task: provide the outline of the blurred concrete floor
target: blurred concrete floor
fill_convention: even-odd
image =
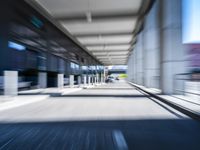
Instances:
[[[200,123],[190,118],[162,103],[142,93],[123,81],[113,83],[99,86],[94,88],[86,89],[72,93],[63,95],[57,95],[42,101],[0,112],[0,149],[29,150],[97,150],[147,150],[169,150],[173,149],[190,150],[200,150]]]

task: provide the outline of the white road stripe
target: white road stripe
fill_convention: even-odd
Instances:
[[[122,132],[118,130],[113,131],[113,132],[112,136],[113,134],[113,139],[115,144],[117,148],[117,150],[128,150],[128,146]]]

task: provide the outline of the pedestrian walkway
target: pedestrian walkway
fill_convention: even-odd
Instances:
[[[14,108],[29,104],[30,104],[40,101],[47,99],[50,96],[46,95],[33,95],[35,96],[31,95],[33,96],[27,95],[29,96],[25,95],[26,96],[22,95],[24,96],[0,96],[0,111],[4,111],[5,110]]]
[[[157,89],[149,88],[147,88],[143,86],[132,83],[129,83],[136,87],[140,87],[139,88],[144,90],[145,91],[153,94],[165,100],[166,101],[178,106],[179,107],[180,107],[186,110],[191,112],[200,117],[200,95],[189,94],[181,95],[165,95],[161,94],[161,91]]]

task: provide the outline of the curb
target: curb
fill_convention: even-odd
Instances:
[[[26,105],[37,102],[47,99],[49,97],[48,95],[36,96],[35,95],[34,99],[33,96],[29,95],[31,96],[23,96],[12,97],[11,100],[10,100],[6,102],[2,102],[4,103],[0,104],[0,111],[2,111],[15,108]],[[20,100],[21,97],[28,99],[30,99],[28,100]],[[31,101],[30,98],[32,97],[33,99]]]
[[[128,82],[129,84],[142,91],[151,96],[164,103],[177,110],[190,117],[196,120],[200,121],[200,115],[191,110],[184,107],[182,107],[182,106],[172,102],[168,101],[168,100],[157,95],[147,91],[140,87],[134,84],[135,83]]]

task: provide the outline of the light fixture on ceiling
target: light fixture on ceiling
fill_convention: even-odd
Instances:
[[[92,16],[91,11],[90,0],[88,0],[88,9],[87,7],[88,11],[86,12],[86,16],[87,22],[91,23],[92,21]]]
[[[90,24],[92,21],[92,17],[91,12],[87,12],[86,15],[87,20]]]

